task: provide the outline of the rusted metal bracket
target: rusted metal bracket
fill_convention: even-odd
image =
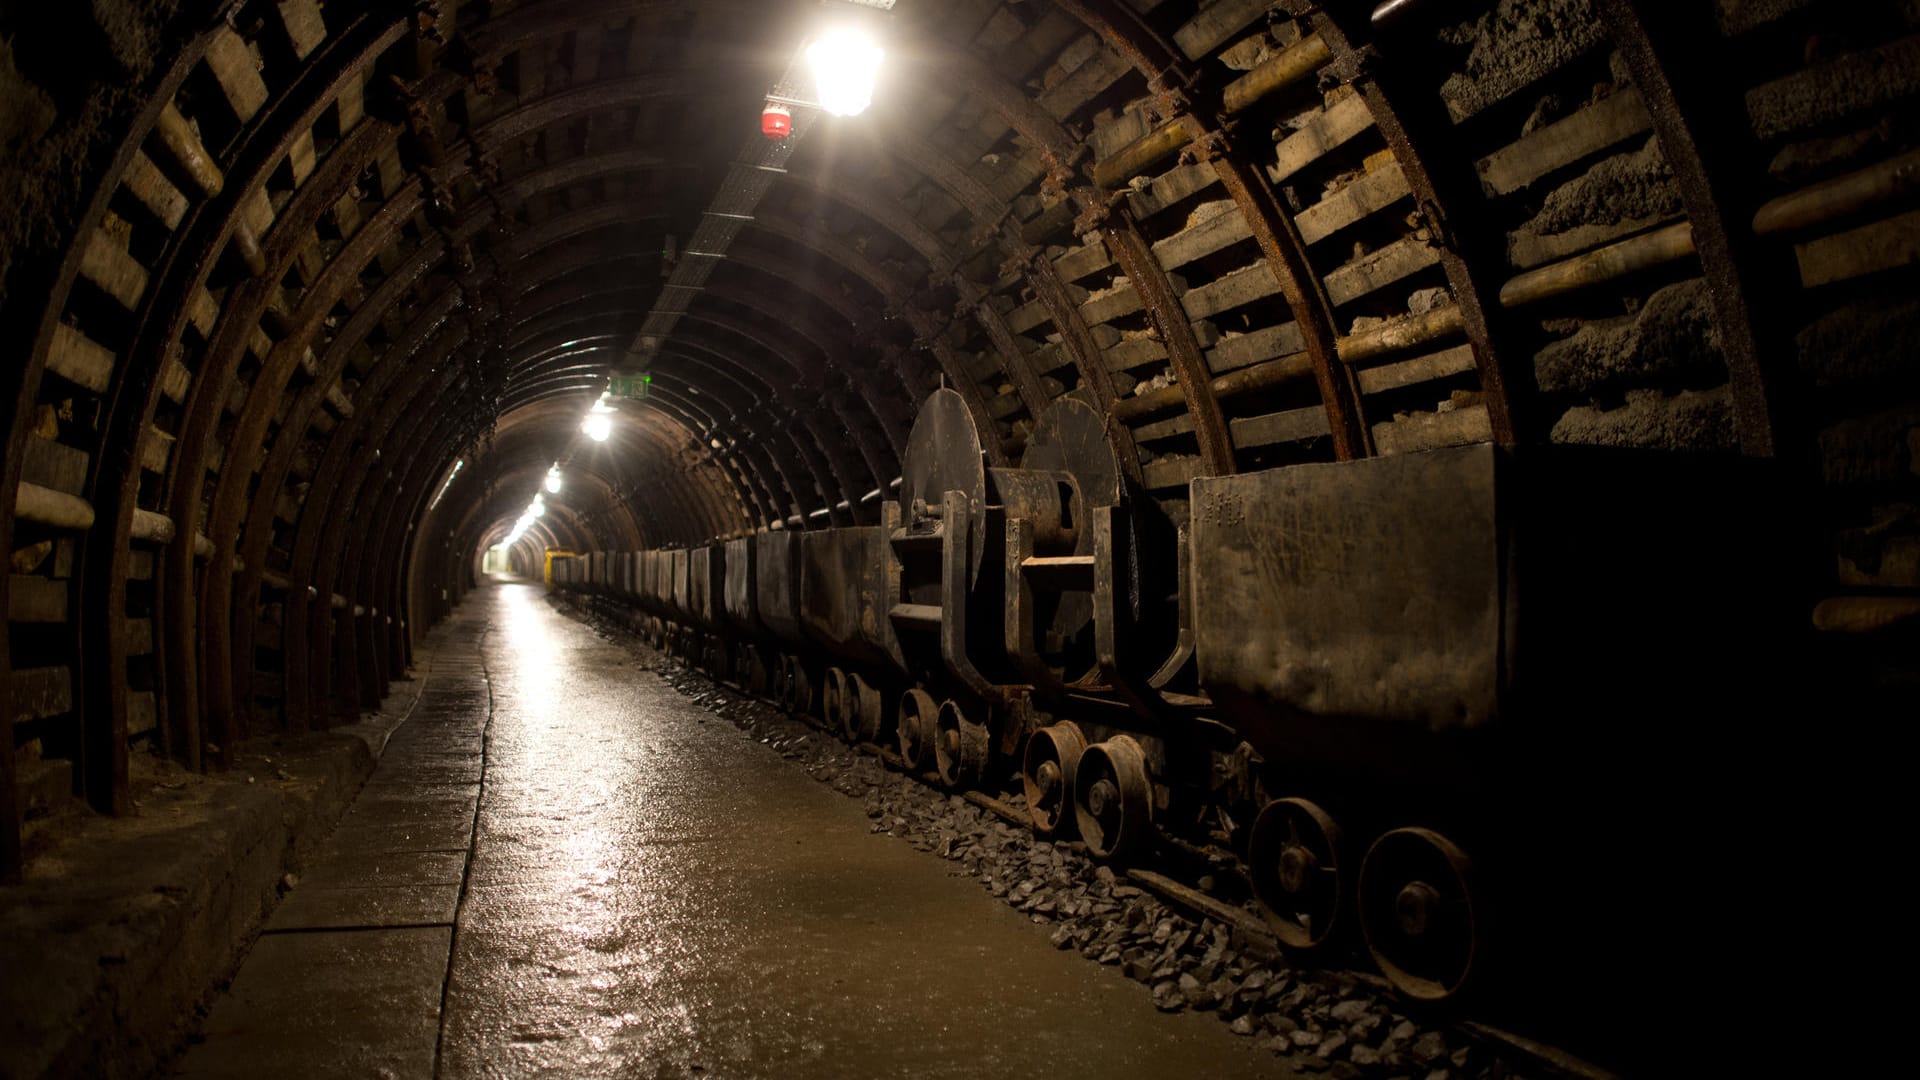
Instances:
[[[1185,121],[1195,133],[1195,146],[1211,164],[1215,174],[1237,206],[1293,314],[1312,365],[1328,421],[1337,460],[1350,460],[1370,455],[1371,444],[1353,371],[1339,360],[1332,304],[1306,256],[1306,246],[1291,215],[1285,213],[1259,168],[1241,157],[1224,131],[1206,129],[1197,115]]]
[[[1780,447],[1780,404],[1795,397],[1783,388],[1793,370],[1792,338],[1778,317],[1798,283],[1797,270],[1783,250],[1763,245],[1748,226],[1765,197],[1757,179],[1767,175],[1737,88],[1696,60],[1719,46],[1711,15],[1691,11],[1688,5],[1627,0],[1596,0],[1596,5],[1639,90],[1678,185],[1691,226],[1693,243],[1708,284],[1729,375],[1735,433],[1743,454],[1758,457],[1775,457]]]
[[[114,814],[124,810],[127,797],[126,587],[132,519],[137,508],[140,456],[134,451],[150,422],[159,393],[161,364],[148,362],[114,381],[100,428],[106,451],[92,460],[86,490],[97,512],[94,525],[77,544],[73,587],[95,599],[77,609],[73,672],[81,729],[77,779],[93,807]],[[2,324],[12,337],[16,318],[37,311],[38,326],[23,322],[17,329],[29,333],[18,398],[0,416],[12,419],[7,429],[11,447],[19,448],[64,299],[78,275],[85,245],[75,243],[49,278],[43,304],[16,293]],[[211,32],[193,38],[155,86],[152,98],[133,122],[74,234],[90,237],[108,211],[108,202],[136,154],[143,135],[157,125],[211,41]],[[19,825],[14,787],[13,709],[7,629],[0,624],[0,747],[8,751],[0,766],[0,882],[16,880],[21,869]],[[0,454],[0,492],[9,493],[8,504],[0,513],[0,544],[12,551],[12,495],[20,481],[22,453]],[[169,291],[156,288],[140,318],[142,327],[160,316],[150,303]],[[221,235],[203,253],[209,264],[226,244]],[[185,304],[168,314],[185,323]],[[7,582],[0,582],[0,605],[7,601]]]
[[[1185,58],[1175,47],[1157,32],[1140,12],[1120,0],[1055,0],[1056,5],[1085,24],[1103,38],[1108,45],[1148,76],[1150,81],[1166,85],[1184,85],[1184,80],[1176,76],[1167,79],[1162,73],[1177,72]]]
[[[1441,227],[1440,260],[1475,354],[1494,442],[1511,443],[1528,438],[1532,402],[1537,395],[1530,352],[1520,345],[1515,320],[1501,311],[1497,298],[1505,269],[1504,230],[1486,214],[1471,163],[1453,154],[1451,124],[1437,94],[1427,85],[1414,82],[1424,63],[1423,55],[1411,49],[1394,53],[1394,64],[1384,63],[1381,52],[1366,42],[1355,43],[1346,19],[1365,24],[1366,11],[1344,12],[1340,18],[1311,6],[1290,4],[1289,9],[1310,17],[1315,32],[1331,48],[1333,73],[1360,93],[1407,180],[1418,207],[1446,208]]]
[[[1043,250],[1033,250],[1030,255],[1026,277],[1040,303],[1045,307],[1067,350],[1073,355],[1083,385],[1092,394],[1094,406],[1105,416],[1110,417],[1117,397],[1104,353],[1071,298],[1052,261]],[[1116,459],[1136,487],[1143,479],[1138,450],[1126,425],[1109,422],[1105,430]]]
[[[1160,334],[1177,382],[1187,400],[1202,463],[1210,475],[1230,474],[1236,471],[1233,448],[1222,410],[1211,389],[1211,373],[1186,312],[1165,273],[1127,210],[1115,209],[1100,228],[1110,252],[1129,279]]]

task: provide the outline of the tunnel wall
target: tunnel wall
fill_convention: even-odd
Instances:
[[[800,29],[755,5],[714,0],[368,3],[107,1],[10,12],[0,30],[1,345],[9,357],[0,523],[11,558],[0,684],[0,872],[18,872],[21,822],[66,796],[124,811],[133,752],[216,768],[250,735],[324,727],[378,702],[427,628],[476,583],[478,551],[499,540],[556,459],[577,477],[514,554],[531,571],[546,547],[611,551],[691,544],[763,530],[871,523],[896,477],[914,402],[942,381],[964,395],[991,461],[1013,460],[1046,405],[1072,394],[1104,411],[1122,467],[1179,521],[1194,477],[1486,442],[1583,444],[1775,458],[1800,478],[1802,554],[1767,585],[1796,595],[1854,691],[1898,679],[1884,629],[1912,616],[1919,587],[1913,269],[1920,228],[1909,190],[1920,8],[1775,0],[1480,0],[1467,6],[1078,0],[899,5],[890,101],[796,160],[654,363],[652,388],[604,448],[573,448],[575,425],[659,292],[667,234],[704,207],[714,184],[711,131],[743,131]]]

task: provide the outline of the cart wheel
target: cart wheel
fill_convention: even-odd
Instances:
[[[1360,924],[1370,952],[1383,973],[1402,993],[1419,1000],[1438,1001],[1453,997],[1468,983],[1481,950],[1480,925],[1473,894],[1471,861],[1463,850],[1442,834],[1426,828],[1400,828],[1384,834],[1372,845],[1360,867],[1357,895]]]
[[[936,720],[935,755],[936,769],[946,789],[957,791],[976,786],[984,776],[989,752],[990,735],[987,725],[969,719],[956,701],[950,699],[941,704]]]
[[[1075,774],[1086,747],[1085,736],[1077,725],[1068,720],[1035,731],[1028,740],[1022,764],[1022,782],[1033,830],[1040,837],[1053,837],[1070,833],[1074,828],[1073,799]]]
[[[1267,804],[1256,818],[1249,837],[1248,862],[1252,887],[1270,927],[1282,943],[1297,949],[1311,949],[1327,943],[1339,922],[1347,892],[1341,856],[1341,829],[1322,808],[1302,798],[1283,798]]]
[[[844,735],[847,729],[845,721],[846,705],[849,689],[846,673],[836,665],[827,669],[821,695],[821,705],[822,717],[830,729],[838,731]]]
[[[897,738],[900,754],[908,771],[915,773],[924,772],[934,764],[934,730],[937,707],[930,694],[918,687],[902,693],[897,715]]]
[[[803,716],[810,714],[814,703],[814,687],[804,664],[799,658],[792,658],[789,669],[787,704],[791,712]]]
[[[878,742],[883,736],[886,717],[882,692],[878,688],[869,683],[856,671],[848,674],[847,696],[843,703],[845,732],[850,742],[857,743]]]
[[[1144,752],[1133,738],[1123,735],[1087,747],[1075,772],[1075,816],[1080,835],[1091,853],[1101,859],[1122,860],[1144,849],[1152,826],[1152,792]]]

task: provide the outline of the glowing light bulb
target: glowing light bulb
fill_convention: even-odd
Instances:
[[[556,467],[547,474],[544,485],[547,492],[557,494],[561,492],[563,485],[563,481],[560,473]]]
[[[879,69],[885,53],[871,38],[858,30],[844,28],[828,32],[808,47],[806,55],[815,76],[817,96],[822,109],[837,116],[853,116],[864,112],[871,104]]]
[[[610,415],[596,412],[588,417],[582,426],[583,432],[596,442],[606,442],[610,437],[612,428]]]

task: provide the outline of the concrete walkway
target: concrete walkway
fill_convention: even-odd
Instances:
[[[1286,1066],[1208,1015],[1159,1013],[1136,983],[1048,944],[1047,931],[903,842],[871,833],[864,809],[637,668],[629,654],[550,610],[538,588],[503,584],[476,592],[436,638],[436,661],[418,705],[329,847],[283,904],[179,1068],[180,1076],[316,1076],[963,1077],[1277,1076]]]

